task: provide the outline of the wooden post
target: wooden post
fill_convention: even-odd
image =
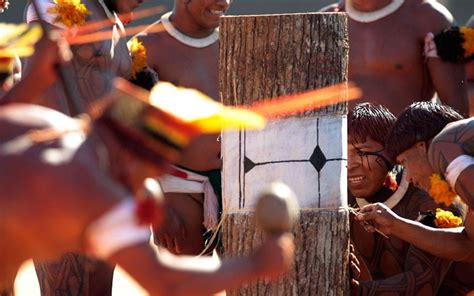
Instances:
[[[349,278],[348,263],[349,228],[346,196],[347,134],[345,116],[348,104],[342,103],[313,111],[273,121],[262,131],[243,131],[223,134],[222,148],[224,161],[223,170],[223,194],[224,212],[223,243],[225,252],[228,257],[248,254],[261,240],[262,234],[255,226],[253,212],[256,196],[270,181],[281,180],[296,192],[301,208],[300,223],[294,227],[296,250],[296,261],[293,271],[277,283],[269,284],[263,281],[236,291],[229,291],[229,295],[348,295]],[[220,27],[220,89],[223,102],[227,105],[244,105],[253,103],[262,99],[300,92],[347,81],[348,49],[347,20],[344,13],[309,13],[303,14],[222,17]]]

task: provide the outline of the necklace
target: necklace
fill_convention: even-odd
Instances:
[[[392,209],[399,203],[406,193],[408,189],[409,185],[409,183],[406,177],[406,171],[404,170],[400,184],[398,188],[387,200],[383,202],[388,208]],[[356,198],[357,203],[360,208],[362,207],[370,204],[367,200],[360,198]]]
[[[380,9],[375,11],[367,12],[360,11],[354,8],[352,4],[352,0],[345,0],[345,10],[349,17],[354,20],[359,22],[366,23],[373,22],[383,18],[393,13],[399,9],[403,4],[405,0],[392,0],[392,2],[386,6]]]
[[[184,34],[174,27],[169,18],[172,12],[168,12],[161,17],[161,22],[163,26],[167,33],[177,40],[186,45],[191,47],[198,48],[203,48],[209,46],[213,44],[219,40],[219,32],[216,28],[209,36],[202,38],[195,38],[188,36]]]

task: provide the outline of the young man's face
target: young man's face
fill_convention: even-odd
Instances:
[[[223,16],[231,4],[232,0],[184,0],[185,3],[184,6],[188,14],[193,20],[197,24],[201,27],[208,29],[213,29],[219,27],[219,20],[221,16]]]
[[[363,198],[369,201],[372,199],[377,199],[373,196],[382,188],[386,176],[388,172],[386,165],[380,156],[367,154],[368,153],[377,153],[384,156],[384,146],[369,137],[368,136],[364,142],[358,141],[349,135],[348,152],[348,188],[352,195],[358,198]]]
[[[426,191],[429,191],[430,187],[430,182],[429,178],[434,172],[429,162],[427,155],[427,150],[425,146],[424,142],[418,142],[417,144],[398,155],[396,159],[398,163],[404,166],[407,172],[408,179],[413,185]]]

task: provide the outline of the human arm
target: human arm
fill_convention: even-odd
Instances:
[[[372,225],[365,225],[366,230],[370,232],[374,232],[376,228],[387,235],[394,235],[425,251],[434,255],[440,257],[455,261],[474,261],[474,214],[470,210],[466,216],[464,228],[462,227],[447,229],[439,229],[428,227],[418,222],[403,218],[397,215],[383,204],[379,203],[366,206],[361,209],[360,213],[356,215],[356,220],[361,222],[366,221]]]
[[[9,90],[0,100],[0,104],[5,104],[14,102],[31,103],[35,103],[39,97],[43,95],[50,86],[54,84],[58,77],[56,67],[59,63],[64,62],[70,59],[70,54],[66,45],[64,45],[64,41],[58,40],[52,40],[44,36],[35,46],[35,53],[30,59],[30,65],[23,75],[22,79]]]
[[[450,106],[464,116],[469,115],[469,105],[467,93],[466,74],[465,68],[463,64],[446,62],[439,58],[427,58],[427,66],[430,78],[439,97],[443,103]],[[439,33],[444,29],[453,25],[454,21],[453,17],[445,7],[435,1],[424,1],[415,11],[417,18],[420,31],[420,42],[423,43],[426,35],[431,32],[435,34]]]
[[[471,61],[465,65],[466,69],[467,78],[468,94],[470,105],[470,116],[474,116],[474,61]],[[474,28],[474,14],[467,23],[466,26],[472,28]]]
[[[433,138],[428,151],[428,157],[433,170],[446,178],[448,182],[455,183],[450,185],[463,201],[473,208],[474,204],[474,185],[472,181],[472,176],[474,176],[474,165],[472,162],[472,156],[474,155],[474,121],[472,118],[451,123],[444,128],[438,135]],[[452,175],[450,165],[454,160],[463,155],[471,159],[471,163],[466,159],[466,168],[462,170],[456,180],[449,175]]]
[[[269,237],[255,253],[247,257],[237,258],[225,261],[219,267],[208,258],[195,258],[167,255],[167,259],[157,257],[151,247],[146,243],[138,245],[119,251],[110,258],[109,262],[118,264],[123,268],[152,295],[209,295],[225,289],[236,288],[242,284],[254,281],[261,277],[267,277],[273,279],[289,268],[293,259],[293,244],[290,235]]]

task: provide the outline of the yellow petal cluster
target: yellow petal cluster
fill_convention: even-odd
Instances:
[[[10,24],[0,23],[0,58],[5,58],[24,57],[32,55],[34,52],[34,45],[39,39],[42,35],[42,31],[40,27],[36,25],[31,26],[26,24]]]
[[[456,196],[456,193],[452,191],[447,181],[443,180],[439,174],[433,174],[430,178],[431,186],[429,190],[429,192],[430,196],[434,199],[436,203],[440,204],[444,203],[446,206],[450,206],[454,200]]]
[[[468,57],[472,55],[474,55],[474,28],[464,27],[460,27],[460,31],[463,37],[464,41],[462,45],[464,49],[464,57]]]
[[[441,228],[449,228],[458,227],[462,225],[462,218],[455,216],[451,211],[447,211],[439,208],[437,209],[436,210],[436,216],[435,223],[436,227]]]
[[[136,80],[136,74],[143,70],[147,65],[147,54],[146,49],[142,43],[135,37],[129,41],[128,45],[132,61],[132,78]]]
[[[223,129],[230,129],[237,130],[240,128],[259,129],[264,127],[266,123],[266,119],[259,114],[246,109],[229,107],[223,105],[213,100],[204,94],[196,90],[187,88],[177,87],[170,83],[164,82],[160,82],[152,88],[149,100],[150,104],[185,122],[192,124],[203,133],[212,133],[219,132]]]
[[[54,14],[56,16],[53,22],[62,24],[69,28],[76,26],[80,26],[85,24],[87,16],[91,14],[85,5],[79,0],[54,0],[55,6],[48,9],[48,13]]]

